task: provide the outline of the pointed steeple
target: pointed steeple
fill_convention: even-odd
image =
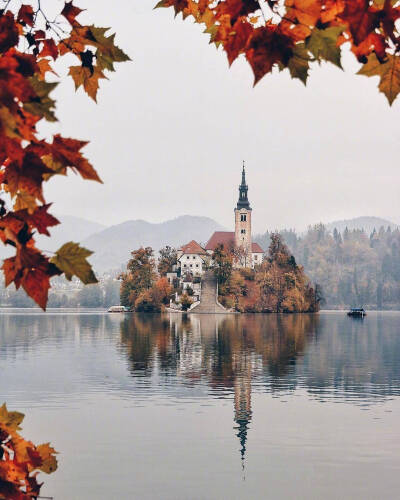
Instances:
[[[245,165],[243,160],[242,177],[242,181],[240,185],[239,186],[239,197],[237,205],[237,209],[246,208],[246,209],[250,209],[250,204],[248,198],[248,185],[246,184],[245,171]]]

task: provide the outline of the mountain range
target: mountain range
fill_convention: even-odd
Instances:
[[[160,223],[152,223],[141,220],[128,221],[105,229],[89,236],[82,241],[82,245],[96,252],[89,258],[94,268],[99,272],[124,267],[130,256],[131,251],[142,246],[150,246],[156,251],[166,245],[177,247],[193,239],[201,243],[205,244],[214,231],[225,229],[213,219],[206,217],[186,215]]]
[[[227,230],[213,219],[207,217],[185,215],[159,223],[152,223],[142,220],[132,220],[108,227],[79,217],[60,215],[61,225],[51,228],[51,238],[38,236],[38,247],[45,250],[54,251],[67,241],[74,241],[79,242],[85,247],[95,252],[90,258],[92,264],[97,272],[101,273],[108,270],[124,268],[130,256],[131,251],[142,246],[151,246],[156,252],[165,245],[177,247],[193,239],[204,245],[215,230]],[[378,231],[381,226],[394,228],[398,226],[389,220],[376,217],[357,217],[357,218],[335,221],[325,225],[331,232],[335,227],[342,232],[346,229],[363,229],[368,233],[372,232],[375,227]],[[4,258],[10,254],[3,246],[0,250],[0,257]]]

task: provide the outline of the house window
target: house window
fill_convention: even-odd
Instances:
[[[191,258],[195,259],[197,257],[194,256]]]
[[[185,263],[184,265],[185,269],[187,266]]]
[[[245,234],[246,232],[246,230],[245,229],[241,229],[241,234]]]
[[[254,259],[257,260],[258,258],[257,254],[256,256],[255,254]]]
[[[193,264],[190,264],[191,269],[193,266]]]
[[[196,264],[197,269],[199,266],[199,264]]]
[[[187,256],[187,259],[191,258],[189,257],[191,256]]]
[[[246,222],[247,218],[246,220],[246,214],[241,214],[241,222]]]

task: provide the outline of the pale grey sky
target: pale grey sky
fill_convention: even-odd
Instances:
[[[201,27],[174,17],[172,9],[152,10],[156,0],[121,0],[117,2],[80,0],[79,5],[89,8],[80,21],[111,27],[117,34],[117,43],[132,57],[132,62],[118,65],[117,72],[101,84],[97,105],[80,91],[75,94],[72,80],[66,79],[57,90],[59,124],[45,128],[68,136],[90,140],[86,153],[104,181],[104,186],[72,176],[51,181],[46,191],[49,200],[56,200],[54,212],[80,216],[108,225],[139,218],[151,221],[161,221],[184,214],[210,216],[227,227],[233,226],[233,209],[236,202],[242,159],[246,160],[254,229],[259,232],[269,228],[294,227],[301,228],[311,223],[367,215],[398,217],[400,212],[398,152],[400,140],[399,118],[400,100],[390,108],[383,95],[377,92],[377,78],[356,77],[357,65],[350,54],[344,58],[345,73],[329,64],[313,68],[307,88],[284,73],[267,76],[254,89],[251,69],[244,60],[236,61],[229,70],[225,54],[210,44]]]

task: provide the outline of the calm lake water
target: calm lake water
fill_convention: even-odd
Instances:
[[[9,407],[26,413],[22,434],[36,443],[51,441],[59,452],[59,470],[52,476],[40,475],[45,482],[41,493],[59,500],[83,499],[388,499],[398,498],[400,483],[400,312],[370,313],[365,320],[350,319],[342,312],[324,312],[317,315],[192,315],[186,318],[178,315],[109,315],[102,313],[51,312],[45,313],[9,310],[0,314],[0,402],[6,401]]]

